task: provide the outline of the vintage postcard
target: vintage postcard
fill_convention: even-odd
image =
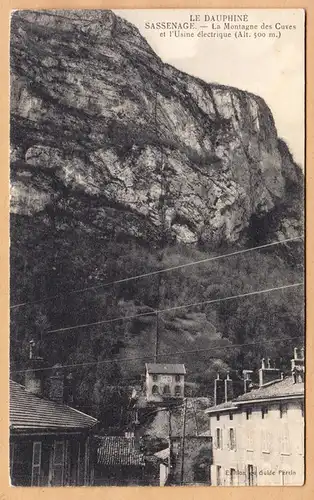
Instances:
[[[304,485],[304,404],[305,348],[304,335],[304,76],[305,15],[302,9],[190,10],[17,10],[12,12],[10,30],[10,191],[10,478],[12,486],[263,486]]]

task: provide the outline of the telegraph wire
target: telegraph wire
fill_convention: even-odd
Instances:
[[[150,311],[133,315],[125,316],[118,317],[110,319],[64,327],[56,329],[47,330],[46,333],[57,333],[62,332],[94,326],[104,324],[109,324],[114,322],[123,321],[129,320],[141,317],[156,315],[167,312],[172,311],[184,309],[186,308],[212,304],[236,299],[239,298],[243,298],[260,294],[287,289],[288,288],[293,288],[304,285],[304,282],[300,282],[296,283],[250,292],[214,299],[186,304],[174,306],[168,308],[160,309],[151,309]]]
[[[242,347],[252,346],[262,344],[262,345],[275,343],[278,342],[285,342],[299,339],[304,337],[300,335],[288,338],[271,339],[264,341],[256,341],[248,343],[228,345],[224,345],[216,346],[208,348],[184,351],[179,351],[159,354],[160,357],[167,357],[177,355],[193,354],[195,353],[206,352],[229,349],[234,349]],[[109,364],[115,362],[125,362],[137,360],[143,360],[144,356],[137,356],[135,357],[117,358],[111,359],[107,359],[100,361],[95,361],[80,363],[62,365],[58,365],[57,369],[64,368],[73,368],[87,366],[91,366],[105,364]],[[34,372],[41,371],[52,370],[56,367],[51,366],[49,367],[37,368],[33,369],[15,370],[11,371],[12,374],[21,373],[25,373],[30,371]],[[154,354],[145,356],[148,357],[154,357]],[[191,372],[194,373],[199,373],[197,372]],[[124,380],[129,380],[127,379],[121,379]]]
[[[115,285],[160,274],[192,266],[214,261],[220,259],[238,255],[286,243],[304,238],[304,234],[300,236],[291,238],[258,246],[246,249],[244,249],[199,260],[191,262],[149,272],[112,281],[97,285],[74,290],[65,291],[58,294],[34,301],[23,302],[11,305],[9,309],[14,309],[30,305],[41,303],[70,295],[82,293],[86,291],[90,291]]]

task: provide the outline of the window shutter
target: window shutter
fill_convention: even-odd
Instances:
[[[258,480],[257,471],[257,466],[254,466],[253,471],[254,471],[253,482],[254,485],[257,485],[257,478]]]
[[[214,435],[213,444],[215,449],[217,449],[217,430],[216,428]]]
[[[54,444],[53,460],[52,467],[52,485],[57,486],[63,486],[64,466],[64,441],[55,441]]]
[[[41,447],[42,443],[40,442],[34,442],[33,445],[32,466],[32,476],[31,485],[34,486],[40,486],[41,461],[41,457],[42,451]]]

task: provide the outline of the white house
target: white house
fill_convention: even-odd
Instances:
[[[211,469],[211,475],[212,485],[302,485],[304,481],[304,349],[294,349],[294,357],[292,361],[292,372],[290,376],[284,377],[277,368],[271,366],[270,361],[263,360],[259,375],[259,387],[254,389],[250,380],[251,372],[246,372],[243,382],[245,393],[229,401],[228,394],[232,393],[232,382],[229,377],[223,381],[218,378],[215,384],[216,405],[206,410],[210,421],[210,433],[213,439],[213,457]],[[222,402],[216,401],[219,394],[225,396]]]

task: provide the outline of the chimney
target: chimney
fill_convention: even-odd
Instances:
[[[217,373],[217,376],[214,382],[214,404],[215,406],[224,402],[225,400],[225,386],[224,382],[220,377],[219,373]]]
[[[261,387],[271,382],[279,381],[282,380],[282,375],[280,369],[276,368],[273,363],[271,359],[269,357],[266,361],[264,357],[261,363],[261,367],[259,370],[259,386]]]
[[[44,360],[38,354],[38,348],[34,340],[30,340],[29,345],[29,359],[27,371],[25,373],[25,390],[30,393],[34,394],[38,396],[43,396],[44,368]]]
[[[244,388],[244,393],[245,393],[249,392],[252,388],[253,382],[252,383],[252,378],[253,370],[243,370],[242,372],[244,385],[243,390]]]
[[[292,360],[291,361],[291,371],[294,383],[300,383],[304,382],[305,369],[305,365],[304,348],[299,348],[295,347],[294,350],[294,356]]]
[[[228,371],[227,376],[227,377],[224,382],[225,396],[225,402],[229,401],[233,399],[233,381],[230,377],[230,373]]]
[[[57,364],[52,368],[52,373],[49,378],[49,387],[48,389],[49,399],[59,403],[64,403],[64,374],[61,365]]]

